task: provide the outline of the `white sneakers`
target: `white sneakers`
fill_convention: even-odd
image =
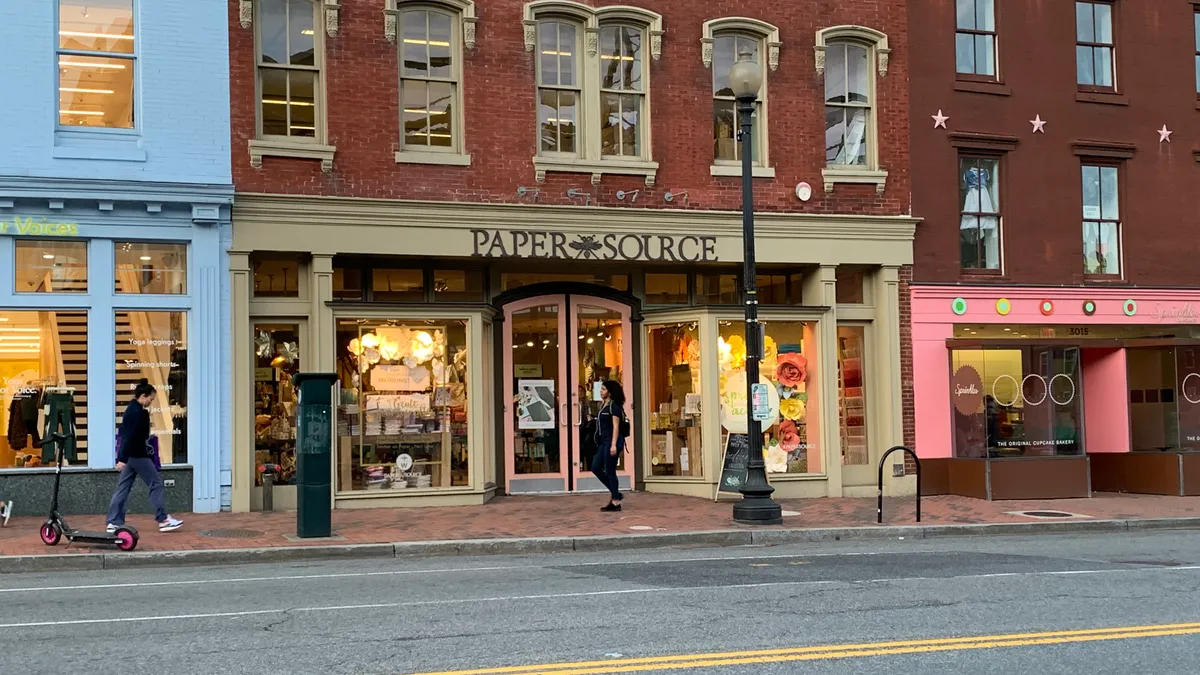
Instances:
[[[5,502],[1,508],[0,506],[0,526],[7,526],[12,514],[13,506],[13,502],[10,500]]]
[[[159,532],[171,532],[180,529],[183,525],[183,521],[169,516],[166,520],[159,523]]]

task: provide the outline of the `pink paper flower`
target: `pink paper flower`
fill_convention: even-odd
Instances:
[[[777,361],[776,378],[781,385],[788,387],[796,387],[805,382],[807,378],[807,361],[800,353],[779,354]]]

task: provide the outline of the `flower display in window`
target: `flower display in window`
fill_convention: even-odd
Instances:
[[[805,403],[798,397],[784,399],[780,401],[780,415],[786,420],[793,421],[800,420],[804,417],[805,411]]]
[[[786,420],[779,424],[779,447],[786,453],[790,453],[796,450],[801,443],[801,438],[798,429],[794,421]],[[780,471],[786,471],[786,457],[785,460],[785,467]]]
[[[796,353],[778,354],[776,370],[776,379],[781,386],[794,389],[799,387],[807,380],[807,360],[800,354]]]

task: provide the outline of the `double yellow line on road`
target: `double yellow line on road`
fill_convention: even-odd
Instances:
[[[595,675],[692,669],[725,666],[736,666],[877,656],[1076,643],[1154,637],[1200,634],[1200,623],[1171,624],[969,637],[853,644],[839,644],[783,649],[678,655],[655,657],[576,662],[424,673],[419,675]]]

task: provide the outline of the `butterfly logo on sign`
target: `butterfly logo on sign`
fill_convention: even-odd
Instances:
[[[602,248],[601,243],[596,241],[594,235],[578,235],[577,240],[569,244],[569,247],[579,252],[578,258],[591,259],[597,259],[600,257],[595,253]]]

